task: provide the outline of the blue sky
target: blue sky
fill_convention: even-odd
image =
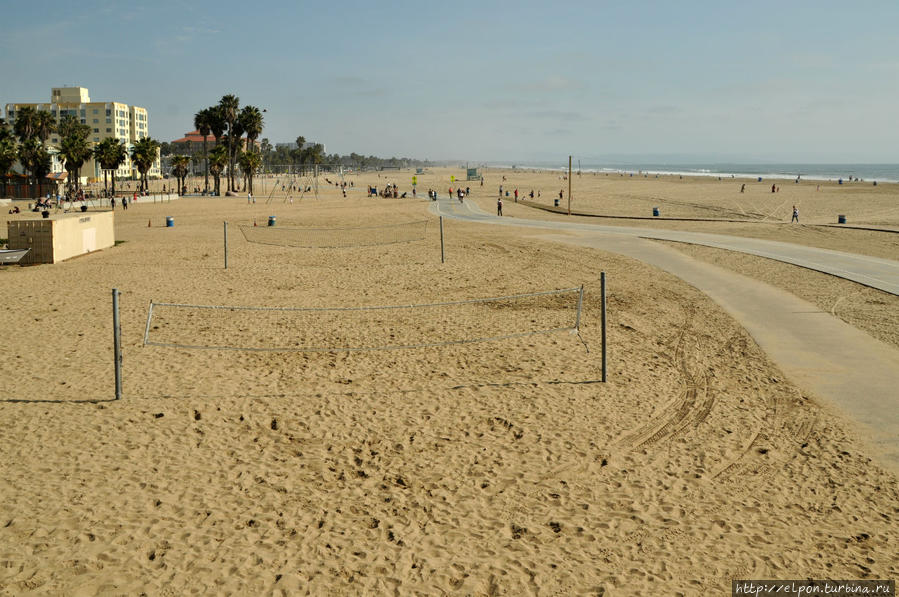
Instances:
[[[119,100],[149,108],[151,136],[167,142],[192,129],[192,114],[230,92],[267,111],[264,135],[276,143],[300,136],[325,143],[329,152],[477,161],[566,161],[569,154],[584,161],[640,159],[809,162],[899,162],[899,34],[899,2],[568,2],[343,2],[337,3],[194,1],[44,3],[39,0],[5,5],[0,30],[0,103],[49,100],[50,87],[76,84],[89,88],[92,101]]]

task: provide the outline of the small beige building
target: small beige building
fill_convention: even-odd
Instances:
[[[82,212],[71,214],[60,214],[49,217],[20,220],[12,220],[8,222],[8,245],[10,249],[31,249],[19,263],[22,264],[55,263],[115,245],[114,214],[111,210],[102,212]]]

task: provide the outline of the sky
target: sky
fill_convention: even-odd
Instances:
[[[35,0],[5,5],[0,30],[0,103],[49,101],[51,86],[87,86],[92,101],[122,101],[149,109],[150,136],[168,142],[193,129],[193,114],[229,93],[266,111],[263,136],[274,142],[292,141],[299,135],[324,144],[328,152],[475,162],[566,164],[569,154],[586,163],[641,161],[700,162],[899,163],[899,4],[895,0],[852,3],[827,1],[667,2],[381,2],[219,1],[191,0],[50,2]]]

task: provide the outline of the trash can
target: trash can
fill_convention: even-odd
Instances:
[[[559,199],[554,199],[554,205],[555,207],[559,207]]]
[[[172,217],[166,217],[166,227],[173,227],[174,225],[174,218]]]
[[[652,210],[652,214],[655,218],[656,217],[660,216],[660,211],[658,207],[654,207]]]
[[[844,215],[838,215],[838,223],[841,224],[846,224],[846,216]]]
[[[760,175],[757,179],[758,182],[762,182],[762,180],[763,180],[761,176]]]
[[[269,216],[268,221],[268,226],[271,227],[275,226],[276,222],[276,217],[274,216]]]

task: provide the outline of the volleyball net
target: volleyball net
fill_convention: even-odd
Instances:
[[[201,305],[150,302],[143,344],[149,346],[189,349],[271,352],[330,352],[390,350],[435,347],[516,338],[579,329],[583,302],[583,287],[438,303],[380,306],[304,308]]]
[[[392,244],[418,241],[426,238],[429,219],[377,226],[350,228],[314,228],[271,226],[256,226],[240,225],[239,227],[244,237],[248,242],[253,243],[302,248],[345,248]]]

